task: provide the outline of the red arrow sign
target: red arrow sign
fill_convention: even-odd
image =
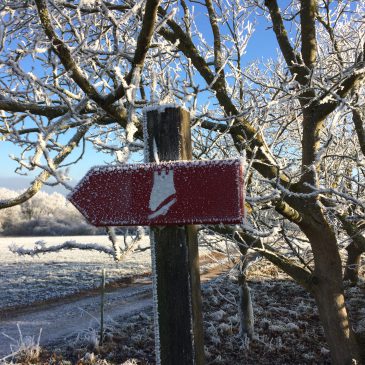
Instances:
[[[69,199],[83,215],[87,218],[89,222],[97,226],[151,225],[187,224],[204,223],[238,223],[242,221],[244,209],[243,186],[243,167],[240,160],[224,160],[222,161],[209,161],[169,162],[145,164],[128,164],[116,167],[96,167],[91,169],[70,195]]]

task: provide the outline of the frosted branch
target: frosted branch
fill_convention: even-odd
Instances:
[[[65,241],[65,242],[58,245],[50,246],[46,246],[45,241],[37,241],[34,247],[30,249],[25,248],[14,244],[14,245],[9,246],[9,250],[13,253],[17,254],[20,256],[24,256],[28,255],[33,257],[49,253],[59,252],[65,250],[79,249],[80,250],[92,250],[107,254],[114,257],[114,251],[110,248],[94,243],[82,243],[84,244],[77,243],[75,240]]]

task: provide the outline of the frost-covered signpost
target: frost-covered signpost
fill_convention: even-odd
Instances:
[[[243,192],[243,167],[240,160],[211,161],[191,161],[192,155],[190,120],[190,114],[182,108],[173,106],[161,106],[147,109],[145,113],[144,133],[145,145],[145,164],[128,164],[115,167],[106,166],[92,168],[68,198],[92,224],[99,226],[136,225],[151,225],[151,241],[155,319],[156,358],[158,364],[169,365],[204,364],[204,352],[197,233],[195,223],[241,223],[244,209]]]
[[[191,225],[186,226],[151,227],[151,239],[152,261],[154,276],[153,282],[155,317],[156,329],[155,327],[156,355],[157,363],[166,364],[204,364],[204,348],[200,285],[198,247],[196,226]],[[152,162],[179,160],[192,160],[190,122],[189,113],[180,108],[166,108],[165,110],[155,109],[146,112],[146,118],[144,127],[145,145],[145,159]]]

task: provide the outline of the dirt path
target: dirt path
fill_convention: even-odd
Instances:
[[[64,342],[67,337],[80,333],[88,328],[97,326],[97,322],[100,317],[100,296],[91,296],[66,303],[62,302],[58,304],[54,303],[44,307],[29,308],[10,317],[0,320],[0,359],[9,354],[17,347],[17,343],[20,339],[20,335],[18,331],[17,324],[20,327],[23,338],[30,336],[37,340],[40,329],[42,329],[41,340],[40,342],[41,346],[50,344],[60,339]],[[124,316],[132,314],[137,311],[143,310],[143,308],[152,304],[152,292],[150,284],[142,285],[136,285],[125,288],[121,288],[105,294],[105,312],[106,322],[110,321],[120,316]],[[2,335],[5,334],[10,337]]]
[[[10,354],[19,347],[20,336],[24,339],[28,336],[33,337],[36,342],[41,328],[40,346],[48,345],[60,341],[65,342],[67,338],[83,331],[91,327],[98,327],[98,322],[100,315],[100,296],[96,293],[92,291],[91,295],[77,296],[73,300],[70,298],[61,299],[57,302],[36,305],[31,307],[23,308],[5,313],[0,313],[0,359]],[[128,316],[141,311],[145,308],[152,305],[152,293],[151,284],[148,278],[140,278],[129,285],[118,288],[110,288],[105,295],[105,315],[106,323],[114,320],[119,317]],[[212,279],[222,273],[227,267],[219,265],[205,272],[201,277],[203,283]],[[19,325],[21,331],[20,335],[17,325]]]

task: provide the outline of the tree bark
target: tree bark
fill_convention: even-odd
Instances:
[[[309,210],[307,213],[312,219],[311,225],[307,223],[301,227],[309,240],[313,251],[315,263],[313,286],[313,292],[318,308],[321,321],[330,350],[333,364],[338,365],[342,365],[353,364],[353,360],[357,360],[357,364],[361,363],[360,356],[360,351],[350,324],[348,313],[345,304],[342,276],[342,266],[337,244],[335,233],[327,222],[319,206],[315,204],[305,208]]]
[[[239,297],[239,306],[240,328],[240,335],[244,341],[246,336],[251,339],[254,334],[254,320],[253,305],[251,296],[250,289],[247,282],[247,272],[248,262],[249,258],[247,254],[249,249],[241,244],[238,247],[241,253],[240,264],[240,270],[238,275]]]
[[[350,281],[352,285],[356,285],[357,282],[359,278],[359,269],[361,257],[363,250],[360,249],[352,242],[346,249],[348,253],[344,276],[344,280],[346,280]]]
[[[254,320],[253,305],[250,290],[248,285],[246,276],[245,269],[242,269],[243,272],[239,273],[238,278],[239,291],[240,297],[239,304],[240,326],[240,334],[243,340],[244,340],[246,336],[251,339],[254,334]]]
[[[351,242],[346,248],[348,255],[345,270],[344,276],[344,280],[349,280],[354,286],[357,282],[359,277],[359,267],[362,253],[365,253],[365,238],[360,229],[355,223],[348,221],[344,215],[337,215],[338,218],[341,222],[344,229],[351,240]]]

